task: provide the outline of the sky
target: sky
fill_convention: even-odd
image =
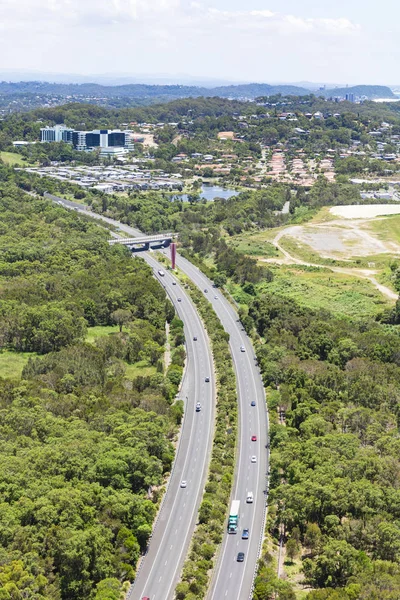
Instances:
[[[400,1],[393,0],[337,0],[333,2],[310,0],[0,0],[0,71],[14,70],[92,75],[105,73],[148,76],[163,74],[173,77],[182,74],[226,81],[259,82],[290,82],[309,81],[344,84],[400,84]]]

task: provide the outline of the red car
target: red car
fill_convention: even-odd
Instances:
[[[256,440],[257,442],[257,437],[258,436],[254,435],[251,437],[251,441],[255,442]]]

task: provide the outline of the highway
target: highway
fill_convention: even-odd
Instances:
[[[172,284],[176,279],[167,270],[162,278],[158,273],[161,265],[146,252],[145,260],[153,269],[160,282],[165,288],[185,326],[187,365],[180,395],[185,401],[185,415],[174,466],[162,507],[155,525],[147,554],[144,558],[133,586],[127,598],[131,600],[139,600],[146,595],[152,600],[171,600],[174,596],[174,591],[179,579],[183,564],[197,520],[197,516],[204,489],[211,452],[214,427],[215,399],[215,386],[212,357],[208,339],[196,310],[190,299],[178,283]],[[195,411],[197,401],[202,405],[199,413]],[[180,488],[183,479],[188,483],[186,488]],[[209,382],[204,381],[206,377],[210,378]]]
[[[178,254],[177,265],[203,292],[212,305],[224,328],[230,335],[230,346],[236,375],[239,404],[239,437],[237,451],[237,460],[232,499],[240,500],[240,510],[239,529],[236,535],[225,533],[219,558],[213,573],[208,600],[246,600],[251,597],[257,561],[260,553],[264,530],[267,496],[267,475],[269,467],[269,452],[266,447],[268,440],[268,415],[266,405],[264,388],[251,343],[240,323],[236,312],[227,299],[212,284],[200,270]],[[129,596],[129,600],[136,600],[142,598],[136,592],[140,589],[153,600],[171,597],[165,595],[164,575],[155,575],[164,563],[164,573],[168,572],[168,556],[174,553],[173,549],[156,551],[152,549],[155,545],[153,536],[149,554],[143,562],[148,564],[157,559],[157,566],[149,573],[153,596],[146,587],[150,582],[144,582],[142,588],[135,583],[133,596]],[[173,475],[166,497],[171,496],[172,508],[168,505],[168,510],[175,510],[177,504],[180,509],[183,496],[176,487],[181,477]],[[107,218],[89,212],[76,205],[81,212],[114,225],[127,234],[138,237],[144,235],[139,231]],[[168,524],[164,524],[167,539],[174,527],[177,512],[170,513]],[[250,532],[249,540],[241,540],[242,528],[248,528]],[[246,504],[247,491],[253,492],[254,503]],[[237,562],[237,552],[245,552],[245,557],[242,563]],[[167,290],[172,289],[169,283],[172,276],[168,274],[165,281]],[[151,254],[143,252],[142,256],[149,262]],[[181,307],[190,305],[187,297]],[[257,463],[250,462],[253,455],[257,457]],[[139,572],[138,581],[143,581],[142,571]],[[190,332],[185,335],[190,341],[193,327]],[[257,442],[250,441],[253,435],[257,436]],[[184,426],[188,428],[190,413]],[[187,430],[182,433],[182,440],[187,434]],[[163,514],[169,515],[168,511],[163,508]],[[182,544],[186,541],[179,533]],[[186,548],[190,542],[188,533]],[[253,399],[257,405],[250,406]],[[180,569],[176,566],[177,578]],[[182,561],[185,554],[182,547]],[[179,499],[174,503],[175,494]],[[194,317],[187,316],[189,321]],[[213,404],[211,397],[208,401]],[[241,345],[245,351],[241,352]]]
[[[220,291],[212,287],[212,283],[195,265],[178,255],[177,265],[203,292],[210,302],[230,337],[230,344],[237,380],[239,404],[239,439],[236,474],[233,489],[232,499],[240,500],[240,510],[239,529],[237,534],[225,534],[218,562],[214,572],[208,598],[210,600],[244,600],[251,598],[254,575],[263,537],[267,496],[266,492],[266,481],[269,464],[269,452],[266,447],[268,440],[268,415],[266,407],[264,388],[251,343],[238,320],[237,313]],[[241,540],[242,528],[248,528],[251,532],[248,540]],[[254,493],[254,502],[250,504],[245,503],[248,490]],[[237,552],[245,552],[244,563],[237,562]],[[251,463],[251,458],[254,454],[257,458],[257,463]],[[253,435],[257,436],[257,442],[250,441]],[[256,406],[251,406],[252,399],[256,401]],[[241,351],[241,345],[246,350]]]
[[[184,418],[175,459],[168,485],[146,554],[140,564],[135,581],[127,596],[127,600],[140,600],[144,597],[148,597],[152,600],[172,600],[195,527],[199,508],[203,495],[211,453],[215,418],[215,380],[211,350],[208,337],[194,305],[189,297],[172,273],[168,271],[154,259],[150,252],[144,252],[140,255],[149,265],[172,301],[179,317],[184,322],[187,362],[180,395],[185,404]],[[53,197],[51,199],[61,205],[120,227],[120,229],[131,235],[143,235],[137,231],[84,209],[79,204],[59,198]],[[195,408],[198,401],[201,405],[201,410],[197,413]],[[186,481],[186,488],[181,487],[181,481]],[[160,276],[159,270],[164,271],[164,276]],[[211,381],[205,382],[207,376]]]

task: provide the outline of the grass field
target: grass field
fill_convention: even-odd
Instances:
[[[118,324],[113,326],[103,326],[89,327],[87,331],[86,341],[93,344],[97,338],[111,334],[116,333],[120,330]]]
[[[126,369],[125,376],[131,379],[135,378],[139,376],[153,376],[156,372],[156,366],[149,366],[146,361],[141,361],[131,365],[127,364]]]
[[[380,240],[391,243],[400,244],[400,215],[394,215],[388,217],[371,220],[366,224],[366,228],[376,235]]]
[[[250,256],[256,257],[275,258],[279,258],[283,256],[281,252],[272,244],[272,241],[277,234],[282,228],[276,229],[257,231],[259,232],[253,232],[243,233],[227,240],[228,244],[232,246],[241,252],[245,253]]]
[[[366,318],[371,317],[394,304],[384,296],[367,280],[340,273],[333,273],[327,269],[309,270],[294,266],[270,266],[274,273],[274,280],[270,283],[262,285],[269,291],[293,299],[301,305],[316,309],[326,309],[341,316]]]
[[[269,258],[279,258],[281,254],[274,245],[267,241],[257,239],[258,233],[253,236],[237,236],[230,245],[232,246],[240,252],[252,256],[261,256]]]
[[[34,358],[38,355],[35,353],[21,353],[10,351],[5,350],[0,352],[0,377],[9,378],[20,378],[22,373],[23,368],[28,361],[30,357]]]
[[[328,310],[337,316],[363,319],[372,317],[390,307],[394,304],[377,290],[372,283],[367,280],[340,273],[333,273],[328,268],[314,269],[300,266],[276,265],[269,265],[274,275],[273,282],[260,284],[259,288],[271,293],[295,300],[298,304],[315,310],[322,309]],[[239,286],[231,283],[228,287],[229,291],[239,304],[247,304],[251,298],[244,293]]]
[[[125,376],[131,379],[141,376],[150,376],[156,373],[156,366],[149,366],[146,361],[139,361],[139,362],[132,364],[125,363],[126,369]],[[94,344],[98,338],[117,333],[119,332],[119,326],[115,325],[116,326],[97,326],[88,328],[86,339],[88,343]]]
[[[11,166],[28,166],[28,162],[24,161],[22,156],[16,153],[10,152],[1,151],[0,153],[0,157],[1,159],[6,165]]]

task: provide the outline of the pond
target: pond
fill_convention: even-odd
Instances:
[[[203,184],[200,191],[200,198],[204,198],[208,201],[213,201],[217,197],[227,199],[233,196],[238,196],[239,192],[235,190],[229,188],[225,188],[220,186]],[[188,195],[186,194],[173,195],[174,199],[181,200],[187,203],[188,199]]]

